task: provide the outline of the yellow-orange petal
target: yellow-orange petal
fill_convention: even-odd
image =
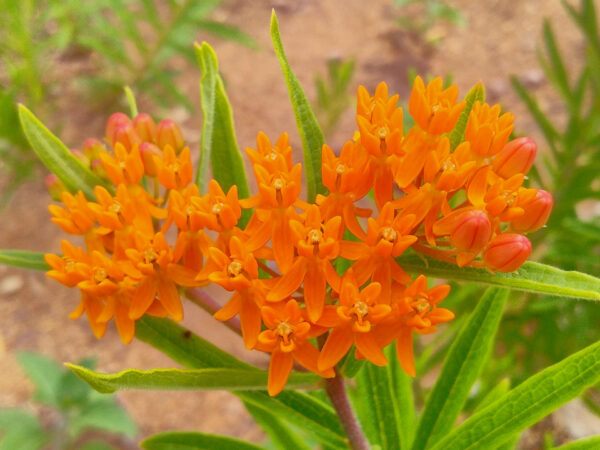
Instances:
[[[157,291],[159,300],[172,318],[176,321],[181,321],[183,318],[183,310],[179,294],[176,285],[168,278],[164,274],[160,274],[157,279]]]
[[[118,331],[122,341],[125,344],[129,344],[132,340],[135,334],[135,321],[129,318],[127,306],[119,304],[115,311],[115,320]]]
[[[250,298],[243,298],[241,303],[240,318],[243,340],[247,349],[251,349],[255,346],[261,330],[261,315],[259,306]]]
[[[129,318],[133,320],[139,319],[147,310],[153,302],[155,297],[157,287],[155,278],[151,277],[145,277],[140,283],[133,295],[131,299],[129,310]]]
[[[318,367],[319,371],[324,371],[335,366],[339,362],[352,346],[353,340],[353,334],[350,326],[343,326],[338,328],[333,329],[328,337],[326,342],[321,351],[318,361]]]
[[[363,356],[374,364],[379,366],[383,366],[387,365],[387,360],[381,348],[374,337],[370,332],[354,334],[355,342],[357,348]]]
[[[241,295],[237,292],[232,295],[230,299],[221,309],[214,313],[213,317],[220,321],[226,321],[230,319],[240,312],[241,308]]]
[[[266,296],[267,301],[275,302],[280,301],[290,296],[303,282],[307,271],[307,262],[305,258],[298,258],[289,270],[289,271],[282,276]]]
[[[416,374],[414,362],[413,343],[412,330],[407,327],[403,327],[398,336],[396,343],[396,349],[398,360],[402,368],[407,375],[414,377]]]
[[[294,360],[291,353],[287,353],[278,351],[272,353],[269,367],[268,382],[268,392],[270,396],[275,396],[282,391],[286,384],[292,369]]]

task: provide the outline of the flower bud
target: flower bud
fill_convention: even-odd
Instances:
[[[171,120],[166,119],[160,122],[157,128],[157,143],[159,148],[164,150],[164,149],[168,144],[174,149],[177,155],[181,151],[184,146],[184,140],[180,128]]]
[[[71,149],[70,152],[85,166],[89,168],[90,166],[90,159],[81,151],[77,149]]]
[[[493,162],[493,169],[495,173],[506,179],[507,179],[518,173],[526,174],[532,166],[536,155],[537,149],[536,143],[530,138],[526,137],[522,137],[511,141],[498,153]]]
[[[156,140],[157,132],[157,128],[155,123],[153,119],[147,114],[142,113],[136,116],[133,121],[133,125],[138,135],[142,141],[146,142],[150,142],[154,143]]]
[[[54,174],[48,174],[45,179],[45,184],[48,191],[52,199],[56,201],[61,201],[62,192],[67,191],[67,189],[63,182]]]
[[[113,139],[114,133],[117,126],[124,124],[131,124],[131,120],[126,114],[119,112],[112,114],[109,118],[107,122],[106,129],[106,140],[113,144]]]
[[[552,196],[549,192],[542,190],[538,190],[534,199],[529,203],[523,206],[525,213],[521,216],[511,221],[511,229],[518,232],[529,232],[537,230],[543,226],[544,226],[548,219],[553,206],[553,200]]]
[[[116,127],[114,131],[113,138],[111,142],[112,145],[115,146],[117,142],[122,144],[125,148],[125,149],[129,151],[133,148],[135,144],[140,144],[141,140],[131,123],[127,123],[125,124],[121,124]]]
[[[104,144],[98,140],[93,138],[89,138],[84,141],[82,149],[83,154],[91,161],[92,160],[99,158],[100,153],[106,151]]]
[[[455,219],[455,227],[450,236],[450,240],[456,249],[466,252],[473,252],[481,250],[488,242],[492,231],[490,222],[486,213],[480,210],[471,210],[465,212]]]
[[[531,243],[527,237],[519,234],[506,233],[497,235],[490,243],[486,249],[483,256],[485,263],[488,268],[502,272],[512,272],[518,269],[527,259],[531,252]]]
[[[101,160],[99,159],[95,159],[91,161],[90,167],[93,173],[94,173],[102,179],[107,180],[109,179],[108,175]]]
[[[145,174],[152,177],[156,177],[156,168],[155,164],[153,160],[153,156],[162,157],[162,151],[155,145],[149,142],[142,142],[139,147],[140,152],[144,167]]]

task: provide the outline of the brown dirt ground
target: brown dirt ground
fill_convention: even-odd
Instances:
[[[230,0],[218,12],[218,19],[237,25],[256,39],[262,48],[257,52],[203,34],[196,38],[208,40],[217,51],[234,112],[238,140],[241,148],[254,145],[256,133],[261,130],[274,138],[284,131],[290,132],[294,149],[301,147],[287,93],[270,41],[268,30],[271,8],[277,10],[283,40],[290,63],[310,98],[314,98],[314,76],[325,72],[327,58],[356,58],[357,64],[353,85],[363,84],[371,90],[382,80],[406,99],[409,92],[406,71],[413,66],[422,74],[452,74],[464,94],[475,82],[483,81],[488,90],[488,100],[502,104],[516,115],[516,129],[538,137],[532,121],[510,87],[509,75],[518,75],[543,102],[543,107],[558,119],[563,113],[539,67],[535,51],[540,42],[542,19],[547,16],[555,23],[571,65],[577,65],[582,51],[580,37],[574,30],[559,2],[540,0],[507,1],[495,0],[483,2],[464,0],[451,1],[467,18],[467,27],[461,28],[441,24],[433,32],[444,37],[438,47],[430,48],[412,34],[400,29],[390,18],[400,14],[388,1],[333,0],[257,1]],[[94,339],[85,320],[69,321],[66,316],[78,303],[77,293],[60,286],[43,275],[0,266],[0,407],[15,406],[34,408],[30,400],[32,386],[25,378],[15,358],[17,352],[25,350],[40,352],[62,361],[74,361],[89,354],[97,357],[99,370],[110,372],[132,367],[143,369],[174,366],[169,359],[140,341],[124,347],[112,326],[102,341]],[[238,400],[226,392],[129,392],[119,393],[119,398],[140,426],[140,438],[168,430],[197,430],[234,436],[259,442],[264,435],[253,424]],[[39,181],[23,185],[0,215],[0,248],[18,248],[39,251],[58,251],[62,236],[49,221],[46,207],[48,199],[40,177]],[[62,77],[60,105],[65,115],[61,138],[75,148],[88,136],[101,137],[105,116],[91,113],[84,100],[68,83],[70,77]],[[193,306],[187,306],[184,325],[239,357],[260,364],[266,362],[260,355],[246,352],[236,335]],[[184,133],[192,148],[198,144],[201,115],[190,116],[178,108],[170,112],[170,116],[183,123]],[[353,113],[349,108],[329,143],[338,149],[354,130]],[[192,99],[196,97],[199,74],[193,67],[179,82]],[[65,73],[77,73],[86,64],[76,61],[63,61]],[[538,440],[526,447],[535,448],[541,444]]]

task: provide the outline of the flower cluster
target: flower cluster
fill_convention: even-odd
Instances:
[[[549,193],[522,186],[536,153],[535,143],[527,137],[508,141],[513,128],[511,114],[500,114],[500,107],[476,103],[469,114],[463,141],[453,149],[449,136],[465,107],[455,85],[444,90],[440,77],[426,84],[417,76],[408,107],[416,125],[405,133],[403,113],[397,95],[389,96],[387,86],[381,82],[373,96],[361,85],[357,100],[357,132],[337,155],[326,144],[322,150],[322,181],[328,195],[318,195],[313,203],[301,199],[302,166],[293,162],[289,138],[284,132],[273,144],[266,135],[259,133],[256,148],[245,150],[253,166],[258,193],[240,200],[236,185],[224,190],[216,180],[211,180],[206,194],[193,183],[190,153],[176,124],[166,120],[157,125],[144,113],[132,119],[118,112],[108,120],[105,143],[89,139],[76,155],[115,187],[113,191],[97,185],[95,202],[86,200],[82,192],[59,194],[64,206],[51,205],[52,220],[66,232],[83,236],[85,250],[63,241],[63,256],[47,255],[50,276],[70,287],[78,286],[83,298],[73,317],[86,313],[96,337],[101,337],[113,316],[124,343],[132,340],[136,320],[146,314],[182,319],[181,289],[216,283],[232,295],[226,304],[214,316],[224,322],[238,315],[245,347],[270,353],[268,393],[276,396],[284,387],[295,362],[325,377],[334,376],[334,366],[354,347],[356,356],[378,365],[388,364],[383,348],[395,341],[399,362],[408,374],[415,375],[412,335],[435,332],[437,325],[454,319],[453,313],[437,304],[449,294],[449,285],[429,286],[423,274],[414,279],[404,271],[398,258],[408,249],[460,266],[483,266],[496,271],[514,271],[528,258],[532,246],[524,234],[544,226],[553,204]],[[50,191],[62,191],[54,179]],[[242,209],[251,210],[246,221]]]

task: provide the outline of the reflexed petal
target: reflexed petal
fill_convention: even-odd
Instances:
[[[355,333],[355,343],[357,348],[363,356],[374,364],[379,366],[383,366],[387,365],[387,359],[384,354],[381,347],[380,348],[374,337],[369,331],[365,333]]]
[[[403,327],[396,342],[397,357],[402,368],[407,375],[414,377],[416,374],[414,362],[413,343],[412,330],[407,327]]]
[[[344,326],[342,327],[333,329],[328,337],[326,342],[321,351],[318,361],[318,367],[319,371],[323,371],[336,365],[348,351],[352,345],[353,341],[353,334],[349,326]]]
[[[274,396],[278,394],[282,391],[286,384],[292,369],[294,360],[291,354],[278,351],[272,353],[269,367],[268,382],[268,392],[270,396]]]

